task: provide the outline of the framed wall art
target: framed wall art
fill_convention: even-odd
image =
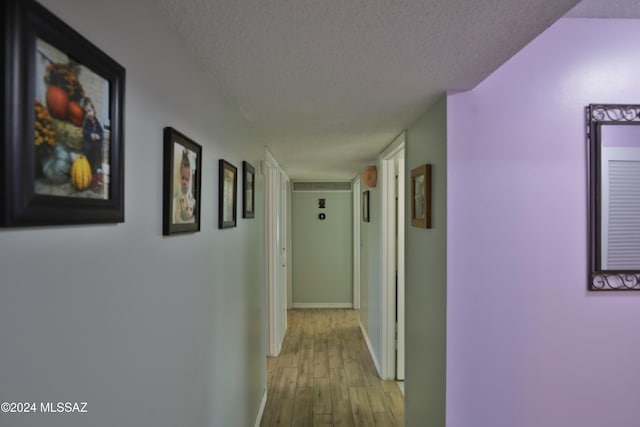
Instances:
[[[2,114],[0,162],[3,169],[0,188],[2,203],[0,223],[4,226],[49,225],[118,222],[124,222],[124,121],[125,69],[88,40],[36,2],[29,0],[8,0],[3,3],[3,26]]]
[[[236,212],[237,190],[237,168],[228,162],[220,158],[219,163],[219,227],[220,229],[236,227]]]
[[[202,147],[183,134],[170,127],[165,127],[164,133],[163,197],[163,235],[188,232],[196,232],[200,230],[201,184],[202,168]]]
[[[368,190],[363,192],[362,197],[362,218],[363,222],[370,222],[370,191]]]
[[[411,170],[411,225],[415,227],[426,228],[431,228],[431,164],[426,164]]]
[[[252,165],[245,161],[243,161],[243,218],[255,218],[255,169]]]

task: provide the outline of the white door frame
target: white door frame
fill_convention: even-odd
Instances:
[[[405,155],[403,146],[402,154],[397,159],[398,192],[397,243],[398,277],[397,300],[398,313],[397,320],[397,341],[396,380],[404,380],[405,371],[404,361],[405,363],[405,265],[404,261],[405,257],[405,179]]]
[[[285,173],[287,183],[286,190],[286,204],[285,209],[287,217],[286,222],[286,239],[285,237],[286,245],[286,256],[285,260],[286,266],[286,272],[287,292],[286,299],[287,309],[292,308],[292,264],[292,214],[291,206],[292,194],[292,185],[289,178]]]
[[[265,153],[265,251],[265,272],[266,282],[268,355],[277,356],[280,352],[286,329],[287,314],[286,309],[287,301],[286,297],[287,291],[284,246],[286,238],[286,212],[283,212],[283,207],[286,207],[286,190],[286,176],[274,156],[267,149]]]
[[[398,334],[404,333],[404,301],[398,298],[404,295],[404,259],[399,257],[404,255],[404,221],[402,221],[402,228],[398,228],[398,240],[396,236],[396,170],[399,166],[404,170],[404,159],[405,133],[403,132],[380,154],[379,159],[381,170],[380,176],[382,210],[381,221],[381,267],[382,293],[381,297],[382,325],[382,346],[381,369],[380,375],[382,379],[396,379],[398,365],[397,361],[402,360],[399,367],[404,371],[404,351],[400,351],[396,358],[396,301],[400,304],[398,308]],[[404,172],[398,176],[399,184],[398,194],[399,214],[404,218]],[[401,249],[398,253],[398,295],[396,295],[396,248]],[[403,337],[398,343],[404,345]]]
[[[361,248],[360,236],[361,206],[361,180],[359,176],[352,181],[353,195],[353,309],[360,309],[360,272],[361,262],[360,258]]]

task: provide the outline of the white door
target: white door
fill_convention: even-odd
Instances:
[[[265,222],[266,260],[268,331],[268,351],[270,356],[277,356],[280,352],[286,329],[287,306],[286,242],[287,238],[286,233],[286,183],[288,179],[273,156],[267,150],[265,178]]]
[[[287,246],[288,214],[287,209],[288,205],[287,201],[288,185],[289,181],[287,175],[282,171],[280,171],[279,206],[279,213],[278,218],[279,224],[278,228],[280,256],[279,271],[279,288],[280,296],[279,301],[280,305],[279,310],[281,314],[281,323],[280,328],[285,332],[287,327],[287,310],[288,306],[287,302],[288,286],[288,250]]]

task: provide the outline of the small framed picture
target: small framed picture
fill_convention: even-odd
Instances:
[[[237,168],[228,162],[220,158],[219,163],[219,229],[232,228],[236,226],[236,212],[237,190]]]
[[[0,224],[6,226],[100,223],[124,222],[124,123],[125,69],[83,36],[33,0],[8,0],[2,5],[3,37],[1,82],[2,106],[2,138],[0,146],[0,193],[1,197]]]
[[[247,162],[243,160],[243,218],[255,218],[255,170],[253,166]]]
[[[415,227],[426,228],[431,228],[431,164],[426,164],[411,170],[411,225]]]
[[[202,147],[183,134],[170,127],[165,127],[164,132],[164,156],[163,179],[163,235],[188,232],[196,232],[200,230],[201,182],[202,166],[201,168]]]
[[[362,216],[363,222],[370,222],[370,191],[368,190],[363,192],[362,197]]]

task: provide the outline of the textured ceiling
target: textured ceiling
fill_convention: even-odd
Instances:
[[[582,0],[579,4],[572,9],[567,15],[569,17],[594,18],[636,19],[640,19],[640,0]]]
[[[420,115],[445,90],[470,90],[575,5],[579,0],[293,0],[157,0],[222,91],[260,131],[266,145],[280,161],[290,177],[299,179],[352,178],[374,160],[377,154]]]

